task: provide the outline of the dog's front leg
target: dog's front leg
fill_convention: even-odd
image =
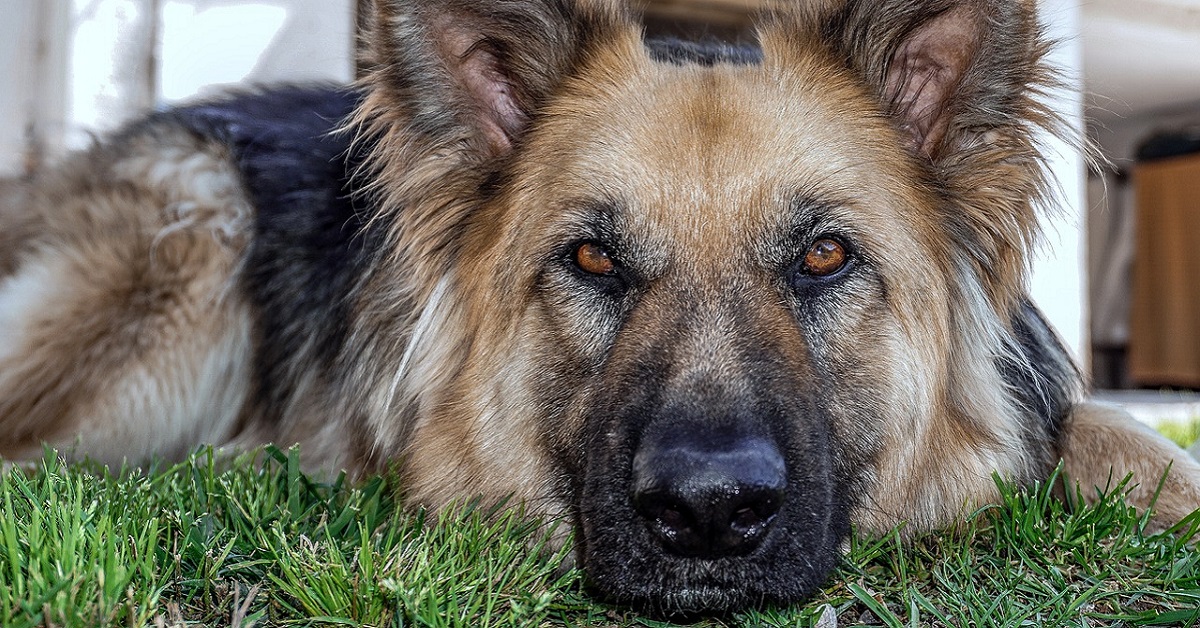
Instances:
[[[1154,507],[1155,521],[1160,527],[1167,527],[1200,508],[1200,464],[1186,452],[1166,438],[1119,408],[1090,401],[1076,405],[1060,436],[1060,450],[1068,480],[1080,485],[1085,500],[1092,501],[1097,497],[1097,489],[1110,488],[1129,474],[1133,475],[1127,501],[1140,510],[1148,509],[1163,476],[1170,469]]]

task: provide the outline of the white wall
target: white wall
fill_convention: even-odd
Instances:
[[[1052,168],[1060,188],[1057,206],[1049,212],[1045,227],[1045,243],[1034,261],[1030,288],[1032,297],[1056,329],[1075,358],[1086,370],[1089,351],[1089,329],[1087,324],[1086,289],[1086,171],[1082,156],[1061,141],[1051,140],[1048,144]],[[1083,103],[1081,95],[1082,44],[1080,38],[1081,13],[1080,0],[1040,0],[1039,6],[1050,37],[1061,41],[1050,61],[1063,70],[1072,88],[1054,95],[1054,106],[1079,133],[1083,133]]]
[[[62,79],[67,65],[65,39],[54,37],[55,27],[65,22],[69,7],[67,0],[37,0],[32,2],[7,3],[0,18],[0,176],[23,173],[27,166],[27,160],[36,160],[40,151],[53,151],[61,142],[67,98],[66,85]]]
[[[161,100],[171,102],[211,93],[231,84],[257,84],[281,81],[350,81],[354,72],[354,0],[162,0],[161,44],[159,71]]]
[[[153,1],[147,0],[70,0],[70,11],[65,22],[56,25],[55,38],[65,42],[67,57],[65,79],[68,94],[65,116],[66,148],[87,146],[94,134],[113,130],[131,117],[153,105],[156,100],[153,72],[156,51],[155,32],[157,24]]]
[[[109,130],[152,105],[209,95],[231,84],[321,80],[347,82],[354,72],[354,0],[24,0],[4,2],[0,23],[0,176],[23,173],[30,158],[42,152],[51,158],[89,141],[92,133]]]

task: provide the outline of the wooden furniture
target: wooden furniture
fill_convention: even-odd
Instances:
[[[1134,383],[1145,386],[1200,387],[1200,153],[1139,164],[1134,171],[1137,215],[1129,346],[1129,374]]]

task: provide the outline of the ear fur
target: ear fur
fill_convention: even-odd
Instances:
[[[904,39],[887,69],[883,94],[892,114],[912,138],[913,148],[929,156],[936,154],[949,129],[953,116],[954,96],[963,83],[980,45],[981,16],[969,6],[958,6],[941,13],[918,27]]]
[[[912,137],[916,149],[935,160],[982,140],[989,131],[1032,124],[1050,126],[1049,113],[1033,99],[1059,83],[1053,72],[1042,63],[1052,44],[1044,39],[1032,0],[847,0],[826,22],[827,35],[853,68],[863,75],[882,101],[885,108]]]
[[[367,111],[397,122],[404,117],[404,127],[424,135],[442,137],[458,135],[489,155],[504,154],[519,137],[529,116],[591,41],[624,19],[622,12],[602,1],[577,3],[566,0],[375,0],[369,18],[363,65],[371,70],[364,81],[373,93]],[[387,115],[391,109],[409,104],[409,109]]]
[[[1068,126],[1044,103],[1046,94],[1062,86],[1056,74],[1043,60],[1053,44],[1044,38],[1033,0],[847,0],[839,4],[826,3],[823,38],[880,102],[881,111],[892,118],[913,155],[926,166],[930,180],[944,199],[943,218],[978,272],[998,313],[1010,312],[1023,293],[1029,253],[1039,236],[1037,207],[1046,205],[1052,190],[1037,136],[1044,130],[1063,137]]]

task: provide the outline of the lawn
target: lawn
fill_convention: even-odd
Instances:
[[[257,461],[243,461],[223,469],[208,451],[181,465],[138,473],[116,473],[47,461],[35,472],[9,471],[0,478],[0,626],[186,625],[551,626],[674,626],[590,599],[579,571],[559,572],[560,557],[545,549],[542,527],[514,512],[490,513],[467,507],[460,514],[436,516],[403,508],[399,488],[385,476],[356,486],[316,483],[299,472],[298,453],[271,449]],[[841,570],[808,605],[693,620],[697,626],[1057,626],[1190,625],[1200,618],[1200,551],[1182,539],[1200,529],[1200,513],[1169,534],[1148,534],[1144,519],[1122,505],[1116,492],[1094,507],[1070,509],[1051,497],[1049,484],[1026,493],[1005,487],[1003,504],[978,511],[963,529],[903,545],[893,536],[854,539]]]

